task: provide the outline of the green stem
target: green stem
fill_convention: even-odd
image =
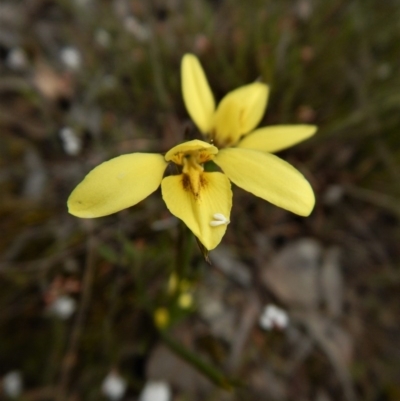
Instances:
[[[235,387],[243,385],[239,380],[227,377],[221,372],[209,364],[192,352],[173,339],[164,332],[160,332],[161,337],[166,345],[174,352],[196,369],[203,374],[211,381],[218,386],[228,391],[232,391]]]
[[[186,226],[182,221],[179,228],[179,233],[177,246],[176,263],[175,269],[179,280],[183,278],[187,278],[189,273],[189,269],[193,251],[194,237],[190,230]]]

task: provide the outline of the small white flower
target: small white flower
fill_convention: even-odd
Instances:
[[[222,213],[215,213],[213,216],[214,221],[213,219],[210,223],[210,226],[215,227],[222,225],[229,224],[230,222],[230,220],[225,217]]]
[[[289,320],[288,316],[286,311],[274,305],[267,305],[264,309],[260,317],[259,322],[261,327],[266,330],[271,330],[275,328],[282,330],[288,326]]]
[[[59,134],[63,143],[63,147],[65,152],[69,155],[74,156],[80,153],[82,146],[82,144],[80,138],[76,136],[76,134],[72,129],[68,127],[65,127],[60,130]]]
[[[4,376],[2,380],[3,391],[5,395],[9,397],[10,398],[18,398],[20,395],[22,391],[23,385],[21,373],[18,371],[11,371],[5,375]]]
[[[11,68],[15,70],[22,70],[27,67],[27,62],[28,64],[27,57],[25,52],[22,48],[18,47],[14,47],[9,53],[6,60],[6,64]]]
[[[104,380],[102,384],[102,391],[104,395],[108,398],[113,401],[117,401],[121,399],[124,395],[126,391],[127,385],[126,381],[117,373],[113,371],[111,371]]]
[[[61,52],[60,57],[65,66],[72,70],[76,70],[80,68],[81,64],[81,55],[77,49],[73,47],[66,47],[61,50]]]
[[[139,397],[139,401],[171,401],[171,391],[168,383],[161,381],[150,381],[146,383],[146,384],[141,393]]]
[[[72,316],[76,309],[76,301],[72,298],[66,295],[63,295],[54,300],[52,304],[50,305],[49,310],[53,315],[63,320],[65,320]]]

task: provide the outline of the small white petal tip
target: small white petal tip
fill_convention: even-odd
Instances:
[[[226,225],[230,223],[230,220],[227,218],[221,213],[215,213],[213,216],[214,221],[213,219],[210,223],[210,226],[215,227],[222,225]]]

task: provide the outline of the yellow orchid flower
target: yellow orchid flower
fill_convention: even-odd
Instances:
[[[311,136],[309,126],[293,129],[269,127],[282,134],[279,140],[269,141],[262,137],[265,133],[255,131],[250,135],[241,138],[258,124],[266,104],[268,89],[264,84],[256,83],[237,89],[226,96],[215,111],[215,103],[200,64],[194,55],[186,55],[183,60],[183,89],[185,101],[190,114],[203,133],[209,135],[214,144],[198,140],[189,141],[175,146],[163,156],[159,154],[137,153],[123,155],[105,162],[93,169],[73,191],[68,200],[68,211],[77,217],[90,218],[105,216],[137,204],[151,194],[161,185],[162,196],[170,212],[184,222],[207,250],[212,250],[219,244],[229,223],[232,204],[231,182],[253,194],[289,211],[305,216],[311,214],[315,201],[311,186],[299,171],[270,152],[298,142],[298,135]],[[180,173],[163,178],[168,162],[178,166]],[[223,172],[206,172],[203,164],[213,161]]]
[[[161,184],[162,196],[170,212],[184,222],[205,247],[208,250],[214,249],[220,242],[230,221],[230,213],[232,205],[232,194],[230,181],[261,198],[300,215],[308,215],[314,206],[314,195],[310,186],[301,173],[284,161],[274,155],[249,149],[230,148],[219,150],[213,145],[199,140],[192,140],[176,146],[163,156],[158,154],[136,153],[119,156],[103,163],[93,169],[73,191],[68,200],[69,212],[77,217],[90,218],[105,216],[137,204],[156,190]],[[172,162],[181,169],[181,173],[163,178],[168,162]],[[211,160],[221,168],[223,172],[204,172],[204,163]]]
[[[181,67],[183,96],[187,111],[204,136],[219,148],[235,146],[241,148],[253,149],[270,153],[279,151],[294,145],[314,135],[317,128],[312,125],[281,125],[265,127],[254,130],[261,120],[266,109],[269,92],[269,86],[260,82],[255,82],[238,88],[228,93],[221,101],[217,107],[205,74],[197,57],[192,54],[186,54],[183,58]]]

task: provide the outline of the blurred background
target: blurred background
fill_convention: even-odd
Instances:
[[[400,4],[398,0],[207,0],[101,0],[0,0],[0,399],[76,401],[81,400],[207,400],[380,401],[400,399],[400,268],[399,264],[400,128]],[[180,243],[191,243],[189,234],[168,211],[158,191],[133,208],[105,218],[84,221],[67,214],[66,201],[71,191],[94,166],[117,155],[134,152],[164,152],[184,139],[200,137],[183,106],[180,83],[180,61],[185,52],[198,54],[218,101],[228,91],[259,78],[272,86],[267,110],[261,124],[316,124],[320,129],[314,138],[279,154],[306,175],[316,192],[317,204],[310,218],[297,217],[235,187],[232,221],[219,247],[210,253],[211,266],[206,263],[194,242],[192,252],[179,256]],[[184,279],[173,274],[186,265]]]

